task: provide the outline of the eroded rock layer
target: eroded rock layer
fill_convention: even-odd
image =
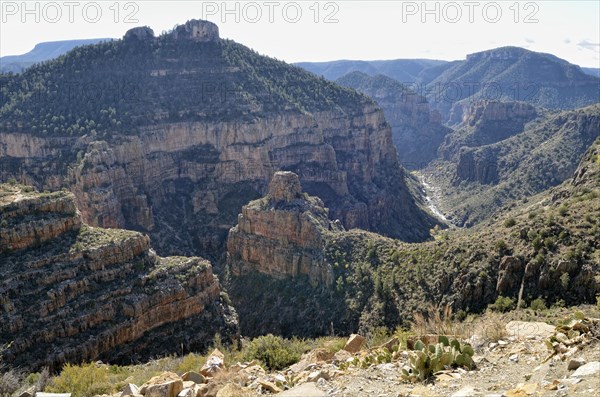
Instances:
[[[57,368],[64,362],[79,362],[100,359],[110,362],[131,362],[182,350],[202,350],[218,332],[226,342],[238,337],[236,312],[230,307],[209,263],[203,259],[178,257],[160,258],[151,250],[148,237],[139,233],[117,229],[92,228],[81,222],[72,193],[36,193],[27,188],[0,184],[0,345],[4,346],[3,359],[14,367],[38,368],[42,366]]]
[[[323,253],[325,241],[324,234],[330,231],[340,231],[344,229],[339,222],[330,222],[327,216],[328,212],[319,198],[309,196],[302,192],[298,176],[290,172],[278,172],[273,177],[266,197],[252,202],[243,207],[236,226],[230,230],[227,244],[228,250],[228,261],[235,276],[256,272],[279,278],[307,275],[313,284],[333,285],[333,270],[330,264],[325,263]]]
[[[75,50],[41,68],[34,67],[19,75],[6,77],[6,89],[0,99],[0,180],[14,179],[38,188],[56,190],[65,187],[73,191],[84,221],[92,226],[125,228],[147,232],[159,254],[200,254],[214,259],[220,255],[229,229],[234,225],[243,204],[264,195],[273,172],[286,169],[298,174],[306,191],[323,199],[334,219],[339,219],[347,228],[359,227],[410,241],[426,240],[436,221],[423,211],[410,193],[383,112],[369,99],[295,67],[263,56],[239,44],[219,38],[217,26],[207,21],[192,20],[157,38],[149,28],[136,28],[126,33],[126,38]],[[40,92],[28,90],[34,80]]]

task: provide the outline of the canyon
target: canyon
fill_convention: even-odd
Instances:
[[[228,233],[243,205],[263,195],[274,172],[282,169],[298,174],[306,191],[321,198],[329,209],[331,219],[339,219],[346,228],[362,228],[409,241],[421,241],[428,238],[430,229],[438,222],[411,193],[392,141],[391,130],[381,110],[368,98],[325,81],[298,68],[259,55],[238,44],[220,39],[216,25],[195,19],[166,35],[154,37],[153,32],[139,28],[127,33],[125,39],[81,48],[85,58],[75,50],[50,64],[29,69],[7,84],[9,94],[3,97],[5,122],[0,124],[0,179],[14,179],[42,190],[71,189],[85,222],[92,226],[128,228],[148,233],[159,254],[197,254],[217,260]],[[47,112],[56,113],[61,102],[60,91],[70,79],[77,79],[79,67],[84,67],[100,86],[112,80],[140,81],[135,104],[110,96],[97,101],[70,101],[72,119],[39,121]],[[20,79],[47,79],[46,85],[56,85],[60,96],[54,102],[50,91],[40,94],[37,100],[16,85]],[[223,85],[209,92],[189,91],[210,81]],[[24,118],[7,98],[14,98],[31,113],[29,118]],[[90,117],[89,106],[98,117],[82,126],[74,117]],[[264,90],[264,79],[269,79],[281,85]],[[192,63],[199,55],[203,61],[193,68]],[[151,60],[141,59],[157,50]],[[139,69],[129,71],[136,62],[140,63]],[[99,58],[106,52],[115,56]]]
[[[16,184],[1,184],[0,189],[0,268],[3,276],[0,282],[0,333],[2,359],[13,366],[35,370],[46,367],[56,371],[66,362],[87,362],[101,359],[116,363],[130,363],[172,353],[175,345],[181,352],[205,349],[216,333],[224,340],[231,342],[239,338],[237,317],[208,262],[200,258],[171,257],[163,258],[154,254],[147,236],[131,231],[95,228],[83,223],[72,194],[64,191],[40,193]]]

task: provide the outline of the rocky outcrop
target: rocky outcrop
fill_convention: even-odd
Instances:
[[[125,40],[135,39],[140,40],[147,40],[155,38],[154,32],[151,28],[147,26],[139,27],[129,29],[125,34],[123,38]]]
[[[333,285],[333,270],[330,264],[326,264],[323,255],[325,233],[344,230],[339,222],[331,222],[328,218],[328,212],[319,198],[303,194],[298,176],[290,172],[277,172],[273,177],[266,197],[252,202],[243,207],[238,219],[238,225],[230,230],[227,243],[228,263],[233,274],[237,276],[256,272],[276,278],[294,277],[300,275],[308,276],[312,284]]]
[[[435,219],[422,210],[409,190],[392,141],[391,131],[382,111],[368,98],[318,78],[298,68],[264,57],[237,43],[219,39],[217,26],[209,22],[193,20],[175,28],[172,33],[155,40],[119,40],[88,48],[90,54],[69,53],[69,61],[53,63],[46,76],[51,85],[66,86],[86,75],[97,77],[99,87],[114,87],[115,82],[134,81],[93,101],[78,97],[80,85],[75,84],[75,96],[14,106],[49,115],[57,114],[54,128],[31,125],[36,117],[25,118],[8,108],[9,115],[0,122],[0,180],[13,179],[44,189],[55,190],[66,187],[74,193],[84,221],[92,226],[128,228],[148,233],[160,255],[198,254],[215,260],[222,254],[228,231],[235,223],[243,205],[266,194],[268,182],[275,171],[288,170],[298,174],[305,191],[323,199],[333,219],[338,219],[348,228],[362,228],[410,241],[421,241],[428,238]],[[20,90],[27,86],[11,80],[9,96],[17,100],[31,97]],[[92,107],[95,119],[80,126],[75,116],[87,119],[90,111]],[[147,37],[144,28],[130,32],[129,36]]]
[[[211,22],[203,20],[190,20],[184,24],[176,27],[175,28],[172,33],[173,38],[178,39],[187,39],[195,41],[204,42],[219,41],[219,29],[217,25]]]
[[[490,101],[485,100],[476,102],[462,110],[462,121],[457,131],[447,135],[439,150],[440,155],[445,161],[455,158],[463,146],[472,148],[497,143],[520,133],[524,130],[526,123],[530,122],[543,114],[543,112],[531,105],[524,102],[512,102]]]
[[[2,359],[12,367],[38,368],[42,366],[57,368],[63,363],[100,360],[124,363],[185,350],[199,350],[205,348],[216,332],[227,342],[237,338],[237,316],[230,306],[209,263],[203,259],[178,257],[160,258],[151,250],[148,237],[139,233],[116,229],[92,228],[82,223],[72,195],[66,192],[39,193],[14,185],[0,185],[0,339],[4,347]]]
[[[400,160],[404,166],[410,170],[422,168],[437,156],[438,148],[446,135],[452,131],[441,124],[441,117],[439,112],[431,110],[426,98],[414,92],[410,88],[391,78],[382,75],[370,76],[360,72],[353,72],[339,78],[336,82],[342,85],[358,90],[377,102],[384,112],[386,119],[391,124],[393,141],[399,154]]]

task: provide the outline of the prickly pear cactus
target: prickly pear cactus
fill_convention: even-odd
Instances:
[[[409,352],[409,358],[408,367],[402,370],[402,378],[406,380],[415,381],[421,381],[429,377],[435,373],[450,367],[463,367],[470,370],[473,366],[472,356],[474,355],[473,348],[468,344],[461,345],[459,341],[455,339],[450,341],[446,336],[439,336],[437,345],[432,344],[426,345],[420,340],[415,343],[414,350]]]

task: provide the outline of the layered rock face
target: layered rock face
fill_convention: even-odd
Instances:
[[[182,257],[160,258],[151,250],[148,237],[136,232],[114,229],[92,228],[82,223],[72,193],[37,193],[14,185],[0,185],[0,321],[0,339],[5,347],[2,359],[12,367],[36,369],[42,366],[57,368],[65,362],[79,362],[100,359],[109,362],[132,362],[179,351],[204,349],[217,332],[228,342],[238,337],[237,317],[233,308],[229,306],[209,263],[203,259]]]
[[[276,172],[269,185],[268,193],[262,198],[251,202],[243,207],[236,226],[230,229],[227,241],[227,287],[240,318],[240,328],[244,335],[253,336],[270,333],[288,336],[294,335],[311,336],[323,335],[329,331],[331,324],[335,321],[336,329],[350,332],[356,324],[355,314],[349,311],[343,297],[332,294],[335,280],[334,266],[326,257],[326,245],[345,230],[339,221],[329,221],[328,212],[321,199],[303,193],[298,175],[291,172]]]
[[[527,123],[543,115],[542,111],[529,104],[522,102],[487,101],[474,102],[463,112],[461,124],[457,130],[451,134],[447,135],[439,150],[440,157],[445,160],[460,159],[460,148],[465,147],[473,148],[491,144],[504,140],[522,132]]]
[[[92,226],[128,228],[146,232],[151,236],[154,247],[162,254],[198,254],[211,258],[219,257],[229,229],[235,224],[242,205],[265,194],[268,182],[275,171],[288,170],[298,174],[305,190],[323,199],[333,219],[338,219],[348,228],[362,228],[410,241],[427,239],[435,220],[421,209],[410,193],[392,141],[391,131],[382,111],[368,98],[320,79],[298,68],[261,56],[238,44],[219,39],[216,25],[203,21],[189,21],[169,34],[154,38],[145,28],[130,31],[125,39],[78,50],[86,56],[74,52],[48,66],[51,83],[59,87],[81,77],[80,68],[103,84],[122,80],[135,82],[126,96],[115,101],[112,94],[94,101],[67,101],[69,114],[53,105],[63,100],[20,103],[21,107],[39,111],[41,115],[56,114],[56,128],[41,128],[22,119],[7,101],[3,108],[10,116],[7,122],[0,122],[0,179],[14,178],[42,189],[54,190],[65,187],[73,191],[84,221]],[[89,116],[88,106],[98,118],[91,127],[69,120],[70,113]],[[21,84],[11,81],[8,97],[21,98]],[[37,68],[15,78],[39,78]]]
[[[266,197],[252,202],[243,207],[236,226],[230,230],[227,243],[228,262],[233,274],[237,276],[257,272],[276,278],[294,277],[300,275],[308,276],[312,284],[332,285],[333,281],[333,270],[331,265],[325,263],[323,255],[325,233],[344,230],[338,222],[331,222],[328,218],[328,210],[324,208],[323,203],[319,198],[303,194],[298,176],[290,172],[277,172],[273,177]]]
[[[371,77],[361,72],[354,72],[337,79],[339,84],[355,89],[365,94],[378,103],[384,111],[386,119],[391,124],[393,140],[403,165],[410,170],[422,168],[437,156],[437,151],[444,138],[451,130],[441,124],[441,117],[439,113],[430,109],[426,98],[412,91],[407,87],[392,78],[381,75]]]

